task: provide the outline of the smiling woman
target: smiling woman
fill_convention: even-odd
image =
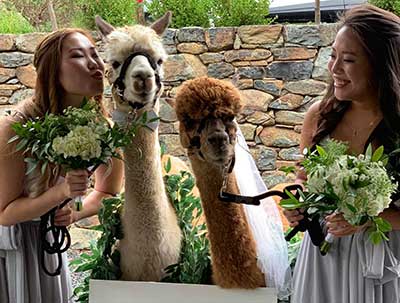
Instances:
[[[400,55],[400,18],[393,14],[370,5],[363,5],[352,8],[345,13],[336,36],[328,66],[332,78],[332,82],[323,100],[312,105],[307,113],[303,124],[300,147],[314,149],[329,138],[348,143],[348,153],[358,155],[365,152],[369,144],[376,150],[381,144],[388,155],[387,171],[399,184],[400,170],[398,153],[391,152],[399,148],[400,136],[400,95],[399,91],[400,75],[399,61]],[[400,275],[398,270],[400,257],[400,211],[395,201],[400,198],[399,189],[391,197],[392,201],[390,207],[381,212],[378,216],[390,222],[393,230],[386,233],[388,240],[373,246],[368,239],[370,235],[367,224],[360,226],[354,226],[347,222],[343,215],[335,212],[321,219],[323,229],[336,237],[327,256],[321,256],[319,248],[311,243],[308,233],[304,237],[294,272],[294,293],[292,299],[293,303],[308,302],[312,303],[327,302],[356,303],[362,302],[375,303],[399,303]],[[301,210],[284,211],[291,226],[296,226],[303,217]],[[297,182],[305,182],[307,178],[303,171],[299,171]],[[355,174],[361,169],[357,166]]]
[[[79,107],[86,98],[93,99],[101,104],[101,96],[103,89],[103,80],[104,66],[96,51],[92,38],[80,29],[64,29],[49,34],[37,47],[34,58],[34,63],[37,73],[37,79],[34,97],[23,102],[12,115],[0,119],[0,193],[0,225],[12,227],[6,236],[13,240],[13,247],[1,246],[5,239],[1,233],[0,249],[0,303],[36,303],[73,302],[66,259],[63,255],[63,267],[60,275],[55,277],[48,276],[39,265],[42,261],[52,273],[59,262],[56,255],[45,255],[44,260],[40,260],[38,252],[43,244],[41,238],[38,219],[52,209],[57,208],[54,221],[56,226],[66,226],[77,220],[96,213],[100,206],[102,198],[118,193],[122,183],[122,162],[113,158],[111,169],[102,164],[95,172],[95,188],[84,200],[84,211],[76,212],[68,205],[60,209],[60,204],[68,198],[73,198],[86,194],[88,183],[88,172],[84,170],[73,170],[65,172],[55,165],[49,165],[43,172],[38,168],[26,176],[25,154],[16,150],[15,144],[8,144],[8,140],[15,135],[11,127],[14,122],[26,122],[29,118],[42,117],[47,113],[61,114],[67,106]],[[52,239],[45,239],[51,243]]]

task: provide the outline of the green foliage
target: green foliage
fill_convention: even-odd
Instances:
[[[157,19],[163,15],[166,11],[172,11],[173,14],[171,28],[179,28],[187,26],[191,26],[210,27],[210,13],[214,6],[215,0],[204,0],[200,1],[196,0],[155,0],[148,3],[146,3],[146,7],[151,16],[155,19]]]
[[[294,236],[293,236],[287,244],[288,246],[288,257],[290,266],[293,268],[296,262],[298,254],[300,249],[301,243],[303,237],[303,233],[298,233]],[[290,229],[284,234],[286,235],[290,233],[292,229]]]
[[[135,19],[136,13],[136,1],[116,0],[74,0],[76,7],[76,13],[73,18],[73,26],[91,29],[95,29],[94,19],[97,14],[105,20],[114,26],[130,25],[136,23]]]
[[[17,122],[12,125],[12,129],[17,134],[9,140],[8,144],[18,140],[16,147],[16,151],[24,151],[24,154],[30,154],[23,160],[29,165],[26,174],[28,174],[35,170],[38,165],[41,165],[41,171],[44,172],[49,163],[61,165],[68,170],[73,169],[80,169],[108,162],[111,157],[120,157],[118,148],[129,145],[140,127],[144,126],[154,121],[154,119],[149,120],[146,113],[140,116],[132,118],[126,126],[119,126],[116,122],[112,128],[100,112],[96,103],[85,99],[81,107],[69,107],[63,111],[63,114],[45,114],[45,116],[27,120],[26,123]],[[82,144],[91,135],[96,136],[96,145],[94,148],[100,147],[100,151],[99,155],[87,157],[87,150],[90,146]],[[83,133],[77,133],[77,126],[87,127],[92,131],[83,134],[83,137],[75,138]],[[66,141],[69,137],[73,137],[74,140]]]
[[[205,223],[200,224],[196,223],[202,215],[202,210],[200,199],[195,197],[191,193],[195,183],[193,176],[189,173],[183,171],[179,174],[166,176],[165,180],[167,192],[174,203],[183,237],[180,261],[166,268],[167,276],[163,281],[170,282],[200,284],[209,284],[211,277],[211,263],[209,253],[209,242],[206,235],[206,228]],[[70,263],[75,272],[87,273],[87,275],[82,284],[74,289],[77,302],[87,303],[89,298],[89,279],[116,280],[121,277],[120,264],[120,253],[114,249],[116,241],[123,238],[122,226],[120,216],[124,202],[124,195],[116,197],[103,200],[103,206],[99,213],[100,225],[93,228],[101,232],[101,237],[97,241],[92,241],[90,246],[91,254],[81,254],[79,258]],[[168,173],[171,168],[170,159],[165,166]]]
[[[74,294],[76,297],[77,302],[85,303],[89,301],[89,279],[117,280],[121,277],[120,264],[120,255],[118,251],[113,249],[116,241],[123,238],[122,227],[120,217],[121,212],[124,201],[124,196],[122,195],[114,198],[104,199],[102,208],[99,213],[99,217],[100,225],[93,228],[101,232],[101,237],[97,241],[91,241],[90,246],[91,254],[81,254],[80,257],[74,260],[70,264],[75,272],[88,273],[82,284],[74,289]]]
[[[34,31],[46,32],[51,31],[51,24],[47,6],[48,2],[47,0],[2,0],[6,7],[12,7],[16,9],[35,29]],[[72,17],[77,11],[74,1],[52,0],[52,2],[57,22],[59,28],[67,27],[71,26],[71,21]]]
[[[302,162],[302,164],[308,173],[312,174],[315,170],[319,168],[320,165],[324,166],[328,166],[332,164],[336,160],[338,156],[346,154],[348,147],[345,143],[332,139],[325,142],[325,149],[321,146],[317,145],[316,148],[316,152],[311,152],[306,149],[302,152],[307,156]]]
[[[296,171],[296,167],[294,166],[283,166],[278,169],[283,172],[287,175],[291,173],[295,173]]]
[[[13,8],[7,8],[3,5],[0,5],[0,33],[5,34],[18,34],[34,32],[35,30],[33,26],[18,12]]]
[[[269,15],[269,10],[270,0],[242,0],[238,1],[234,0],[218,0],[217,3],[217,8],[216,17],[213,16],[215,26],[219,27],[226,26],[256,25],[263,24],[269,24],[272,20],[265,17]]]
[[[217,26],[221,27],[226,26],[234,26],[258,24],[268,24],[272,21],[267,18],[269,7],[269,0],[243,0],[239,1],[221,0],[156,0],[146,4],[146,7],[151,16],[155,19],[159,18],[167,11],[172,11],[173,15],[171,27],[176,28],[191,26],[197,26],[206,27]]]
[[[178,216],[179,225],[181,229],[183,236],[179,263],[171,265],[166,268],[166,273],[169,275],[162,280],[168,282],[196,284],[209,284],[211,277],[211,265],[209,251],[209,241],[206,235],[206,227],[205,223],[199,224],[198,222],[203,212],[200,199],[192,195],[191,192],[195,184],[194,178],[189,172],[181,171],[180,174],[172,175],[167,175],[165,178],[166,188],[170,198],[174,205]],[[171,166],[170,161],[167,161],[166,170],[168,173]]]
[[[377,244],[383,240],[388,240],[386,233],[391,230],[391,224],[378,216],[391,202],[390,198],[398,186],[388,173],[385,167],[388,157],[384,152],[383,146],[378,147],[374,152],[370,144],[365,153],[357,157],[346,154],[347,148],[346,144],[333,140],[327,140],[324,147],[316,145],[316,150],[308,153],[302,164],[308,176],[308,180],[305,184],[307,192],[298,191],[300,197],[298,198],[288,191],[285,191],[289,198],[281,200],[280,205],[286,209],[292,209],[305,208],[309,216],[319,215],[323,216],[331,212],[342,213],[345,220],[354,226],[361,226],[370,220],[369,237],[373,244]],[[326,253],[333,242],[327,238],[320,248],[322,253]]]
[[[400,0],[369,0],[368,2],[376,6],[394,13],[400,16]]]

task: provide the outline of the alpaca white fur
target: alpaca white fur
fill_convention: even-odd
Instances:
[[[124,237],[119,243],[118,248],[121,253],[122,280],[143,281],[159,281],[165,275],[164,270],[167,266],[178,262],[181,246],[181,234],[174,209],[167,197],[163,180],[158,132],[142,127],[134,138],[132,144],[124,149],[123,154],[125,161],[125,202],[122,218]],[[167,27],[170,16],[166,15],[149,27],[138,25],[115,29],[101,18],[97,18],[96,22],[106,41],[105,49],[106,57],[109,67],[108,76],[110,83],[115,83],[123,62],[132,52],[144,52],[151,56],[158,65],[154,71],[145,56],[135,56],[127,70],[124,80],[125,88],[123,95],[125,100],[121,99],[113,88],[113,96],[117,111],[127,114],[133,110],[127,101],[144,105],[137,113],[139,115],[144,111],[154,110],[158,114],[159,106],[159,99],[162,89],[158,88],[155,75],[157,72],[162,78],[162,68],[161,64],[167,56],[159,36]]]

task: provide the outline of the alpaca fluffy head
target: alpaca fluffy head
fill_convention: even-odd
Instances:
[[[183,83],[177,93],[175,101],[175,107],[178,119],[181,123],[185,123],[188,120],[201,120],[208,117],[221,118],[233,118],[238,115],[242,107],[240,93],[231,83],[225,81],[207,77],[201,77],[196,79],[187,81]]]
[[[178,119],[180,123],[179,129],[181,142],[184,148],[187,148],[189,155],[198,156],[200,158],[220,167],[224,167],[231,162],[234,155],[234,146],[236,142],[236,125],[233,120],[239,114],[241,107],[241,100],[239,91],[231,84],[221,80],[206,77],[202,77],[192,80],[186,81],[180,88],[176,96],[175,107]]]
[[[96,24],[100,31],[105,42],[105,56],[107,72],[107,76],[110,84],[114,84],[119,76],[125,60],[133,53],[146,53],[154,62],[156,66],[152,66],[149,60],[146,56],[140,55],[134,57],[127,68],[123,81],[125,88],[122,98],[130,102],[127,103],[116,95],[114,89],[113,92],[117,107],[121,110],[129,111],[129,105],[135,103],[152,106],[154,100],[160,93],[160,85],[157,77],[162,79],[163,75],[162,64],[167,58],[167,54],[162,43],[161,36],[166,29],[170,21],[170,12],[149,27],[138,25],[115,28],[99,17],[96,17]]]

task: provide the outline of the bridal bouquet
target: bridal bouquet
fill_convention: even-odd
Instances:
[[[11,126],[17,135],[10,139],[9,143],[19,140],[16,148],[18,151],[23,150],[28,156],[24,159],[28,166],[27,174],[31,173],[41,164],[41,172],[44,173],[49,163],[61,165],[66,171],[76,169],[88,169],[91,167],[96,167],[101,164],[107,164],[111,157],[115,157],[120,158],[118,148],[129,144],[138,127],[146,122],[143,118],[138,119],[130,124],[129,127],[122,128],[116,124],[112,127],[101,113],[97,103],[93,101],[85,100],[81,108],[71,107],[66,108],[61,115],[51,114],[47,114],[41,118],[30,119],[25,123],[16,122]],[[79,198],[76,204],[78,211],[81,206],[81,202]]]
[[[391,195],[395,192],[397,185],[389,175],[385,167],[388,160],[381,145],[373,154],[370,145],[365,153],[357,156],[345,154],[348,148],[346,144],[333,140],[327,140],[323,146],[317,146],[315,151],[311,152],[305,151],[306,156],[302,164],[307,174],[308,178],[305,184],[306,192],[300,194],[300,200],[287,191],[290,198],[281,201],[281,207],[288,209],[305,208],[310,216],[317,215],[324,216],[333,212],[342,213],[344,218],[351,224],[355,226],[361,226],[370,221],[369,233],[369,238],[372,243],[377,244],[383,240],[387,240],[385,233],[391,230],[391,224],[378,216],[391,203]],[[328,234],[320,248],[322,254],[326,254],[333,240],[333,236]]]

